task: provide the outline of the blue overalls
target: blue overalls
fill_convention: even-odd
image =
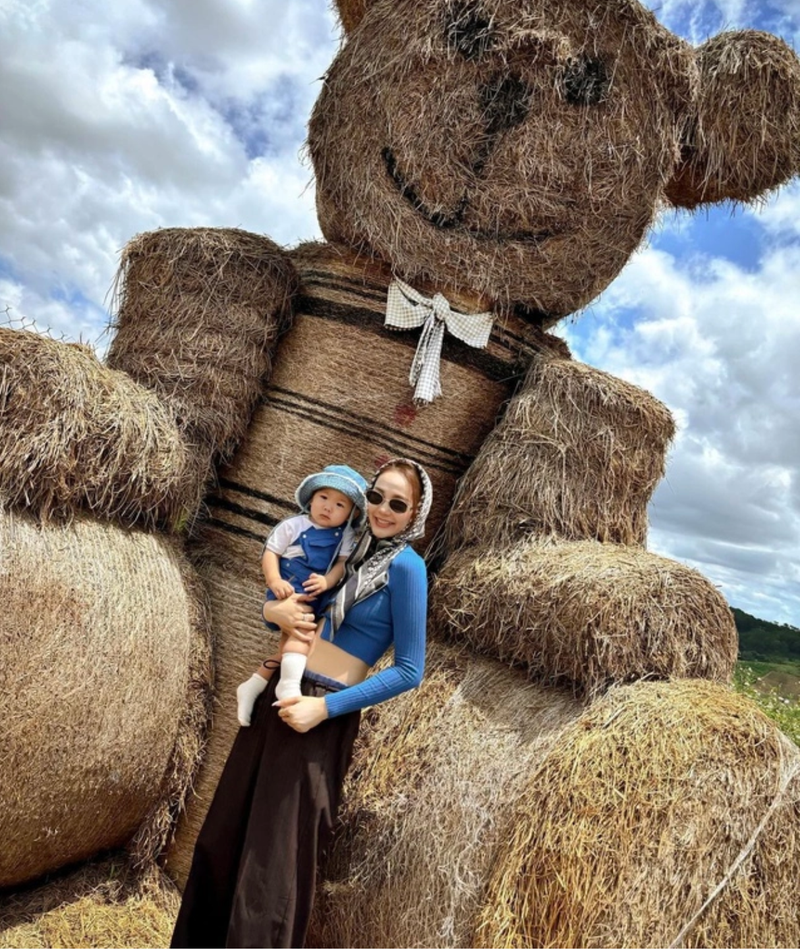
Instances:
[[[344,527],[322,528],[311,526],[304,530],[299,537],[293,540],[292,545],[300,545],[304,555],[292,558],[280,557],[279,568],[281,577],[292,585],[297,593],[304,594],[303,583],[313,573],[325,575],[330,569],[341,545]],[[275,595],[267,587],[265,600],[276,600]],[[280,629],[275,625],[265,620],[267,627],[273,630]],[[316,611],[318,597],[308,603]]]

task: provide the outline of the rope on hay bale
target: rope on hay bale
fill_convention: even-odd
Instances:
[[[534,360],[519,394],[511,401],[503,419],[487,439],[472,467],[461,482],[446,526],[445,545],[448,551],[472,543],[504,546],[530,535],[562,537],[575,540],[592,539],[644,546],[647,532],[647,502],[664,473],[665,455],[674,433],[674,422],[667,408],[650,394],[629,383],[579,362],[540,357]]]
[[[701,574],[683,565],[637,548],[588,541],[574,542],[530,539],[506,550],[465,549],[450,556],[434,583],[431,599],[431,629],[507,662],[523,665],[534,680],[571,682],[577,691],[593,698],[611,685],[644,677],[696,677],[729,681],[737,653],[737,639],[732,614],[723,597]]]
[[[242,437],[271,366],[272,347],[289,320],[289,307],[298,280],[286,253],[270,239],[235,229],[169,229],[139,234],[125,247],[116,281],[116,335],[109,349],[108,365],[125,371],[136,381],[153,390],[171,407],[204,475],[208,474],[212,462],[228,456]]]
[[[310,946],[385,947],[433,947],[470,946],[493,856],[505,831],[507,818],[528,778],[565,729],[581,712],[581,706],[568,692],[531,685],[516,671],[439,642],[430,647],[425,679],[419,689],[370,710],[365,715],[340,815],[341,825],[327,862],[308,941]]]
[[[144,873],[135,872],[124,855],[115,855],[52,879],[34,888],[7,893],[0,900],[0,950],[16,948],[78,947],[87,948],[123,948],[166,947],[169,942],[180,900],[179,892],[163,872],[153,865]]]
[[[728,200],[745,202],[788,181],[800,168],[800,64],[793,50],[779,38],[759,31],[745,30],[719,33],[697,49],[700,78],[698,94],[683,150],[684,164],[667,188],[667,197],[676,205],[693,208],[700,204]]]
[[[0,599],[4,606],[3,633],[0,643],[0,721],[3,725],[0,758],[0,887],[12,886],[112,847],[125,846],[138,831],[134,852],[142,863],[160,851],[190,786],[200,755],[210,707],[210,640],[203,591],[176,541],[155,534],[125,529],[88,518],[75,518],[70,525],[41,525],[24,515],[0,511]]]
[[[679,936],[687,947],[797,946],[800,936],[796,883],[800,875],[800,752],[748,699],[717,685],[700,681],[641,683],[613,690],[568,728],[525,789],[498,851],[474,945],[482,947],[660,947],[673,945]]]
[[[74,517],[79,510],[124,524],[176,526],[200,505],[199,486],[191,467],[189,452],[172,415],[156,395],[127,377],[100,364],[89,346],[60,343],[32,333],[0,328],[0,411],[5,439],[0,459],[0,489],[7,504],[28,509],[43,519]]]

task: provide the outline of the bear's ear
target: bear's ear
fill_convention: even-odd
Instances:
[[[361,21],[371,0],[335,0],[335,6],[337,7],[342,25],[346,34],[351,32]]]
[[[719,34],[698,48],[696,54],[700,77],[697,95],[682,144],[680,163],[666,190],[667,197],[674,205],[688,208],[725,200],[747,202],[784,183],[800,172],[800,62],[792,49],[776,36],[756,31],[738,31]]]

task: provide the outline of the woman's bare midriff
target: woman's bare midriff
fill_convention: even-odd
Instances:
[[[313,650],[307,661],[307,669],[334,679],[348,686],[356,685],[365,679],[370,668],[365,662],[350,654],[330,642],[317,637]]]

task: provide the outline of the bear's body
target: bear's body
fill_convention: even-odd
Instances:
[[[320,457],[346,457],[358,470],[368,472],[394,453],[416,458],[430,471],[435,500],[428,524],[429,539],[443,523],[458,479],[465,473],[535,355],[547,350],[569,355],[565,344],[512,314],[497,318],[487,347],[475,350],[446,332],[441,361],[442,398],[427,406],[415,406],[409,372],[421,329],[397,330],[385,326],[386,300],[392,272],[385,264],[357,258],[347,247],[311,243],[288,253],[299,279],[290,330],[281,338],[275,368],[233,464],[224,471],[223,484],[209,502],[216,521],[229,521],[259,539],[265,526],[293,511],[293,488]],[[452,299],[452,307],[469,309],[472,300]],[[246,513],[232,510],[234,505],[257,512],[248,525]],[[259,493],[269,493],[273,499],[258,499]],[[278,447],[292,446],[291,454]]]
[[[270,652],[260,617],[261,578],[258,555],[266,531],[295,509],[294,490],[299,481],[324,458],[345,458],[356,468],[367,473],[398,453],[420,460],[431,476],[434,500],[426,536],[429,542],[447,515],[457,480],[465,473],[534,356],[546,352],[568,357],[566,345],[511,314],[497,320],[486,349],[472,350],[448,333],[442,346],[441,379],[444,396],[427,407],[415,407],[409,373],[420,330],[393,330],[384,325],[390,268],[358,258],[344,247],[311,243],[288,253],[298,278],[291,328],[281,339],[273,373],[235,458],[222,471],[217,489],[207,500],[210,518],[202,527],[199,543],[207,553],[201,571],[211,596],[216,645],[216,685],[219,696],[230,697],[251,666]],[[216,717],[204,768],[197,782],[198,802],[188,815],[170,855],[169,867],[180,878],[187,872],[193,842],[209,801],[237,728],[236,720],[223,712]],[[469,308],[470,300],[452,300],[453,306]],[[124,356],[117,347],[115,364],[124,366]]]
[[[664,203],[691,208],[718,200],[753,201],[800,171],[800,62],[781,40],[756,32],[724,33],[696,49],[666,30],[635,0],[340,0],[347,37],[328,75],[309,126],[320,222],[328,243],[284,251],[265,238],[234,231],[161,231],[135,239],[124,254],[118,326],[106,371],[52,359],[57,343],[24,350],[17,333],[0,332],[0,403],[16,449],[0,461],[0,492],[47,544],[58,545],[71,527],[46,521],[79,513],[118,524],[126,569],[119,589],[150,597],[148,617],[168,616],[170,590],[154,588],[132,555],[138,530],[177,534],[193,524],[189,545],[211,603],[211,625],[199,623],[214,645],[218,702],[200,779],[167,862],[180,877],[236,726],[234,686],[269,647],[260,624],[259,542],[293,508],[292,490],[303,475],[342,460],[367,473],[386,456],[408,453],[429,468],[434,484],[433,530],[442,525],[462,475],[432,598],[432,683],[369,716],[328,902],[342,899],[365,946],[397,945],[410,914],[427,914],[420,939],[445,946],[540,940],[559,945],[625,940],[628,933],[654,933],[659,909],[636,836],[656,835],[648,804],[689,801],[702,816],[704,785],[726,774],[716,822],[683,824],[677,807],[658,812],[669,878],[682,896],[670,934],[701,908],[713,882],[728,888],[696,939],[718,944],[748,938],[730,922],[747,917],[757,892],[764,943],[797,942],[800,920],[767,916],[800,854],[785,844],[798,829],[797,757],[759,722],[731,746],[727,691],[700,690],[697,710],[680,693],[668,731],[646,697],[653,677],[728,678],[735,653],[735,626],[720,595],[702,576],[645,552],[645,507],[662,469],[672,428],[666,410],[645,394],[577,363],[544,331],[588,303],[618,275]],[[496,321],[485,349],[444,335],[441,398],[417,405],[408,376],[421,331],[385,327],[387,293],[395,277],[467,314],[494,313]],[[592,824],[593,806],[569,785],[575,770],[548,752],[566,725],[570,754],[580,758],[584,735],[601,745],[606,723],[583,715],[562,684],[593,699],[614,683],[643,679],[621,702],[648,735],[621,736],[615,793],[634,806]],[[174,750],[141,748],[149,763],[148,810],[137,837],[140,856],[152,856],[187,792],[200,728],[195,704],[188,733],[177,728]],[[540,772],[559,778],[550,820],[567,835],[558,848],[576,853],[582,908],[591,907],[592,882],[617,873],[623,844],[629,885],[614,906],[580,917],[544,841],[533,864],[520,861],[537,828]],[[33,757],[14,745],[3,755],[42,776],[60,733],[44,717]],[[654,780],[639,753],[663,735],[692,735]],[[18,624],[0,666],[13,683],[37,667]],[[64,664],[60,681],[73,718],[91,735],[96,722],[81,723],[82,669]],[[742,805],[759,782],[778,789],[756,839],[747,840],[756,819]],[[0,814],[14,828],[36,824],[37,816],[11,790]],[[208,682],[204,666],[188,655],[170,698]],[[353,922],[330,915],[326,945],[352,945]],[[114,768],[108,755],[76,769],[97,788]],[[179,579],[187,617],[203,618],[203,595]],[[89,437],[100,470],[84,485],[79,467]],[[716,758],[707,779],[699,733],[713,737]],[[488,800],[477,783],[503,775],[504,795]],[[80,829],[89,820],[79,796],[63,817]],[[10,870],[9,885],[44,869],[35,862]],[[391,854],[415,856],[413,886]],[[123,618],[106,632],[110,648],[129,633]],[[82,628],[66,624],[63,647],[68,656]],[[436,642],[445,636],[469,644],[466,654]],[[426,813],[435,817],[427,841],[417,831]],[[97,839],[97,848],[118,843],[110,826]],[[543,684],[528,689],[510,662]],[[38,592],[32,579],[21,595],[33,605]],[[553,927],[543,936],[531,937],[540,918]],[[582,822],[581,839],[569,840],[574,818]],[[199,498],[214,486],[198,519]],[[31,826],[27,841],[48,832]]]

